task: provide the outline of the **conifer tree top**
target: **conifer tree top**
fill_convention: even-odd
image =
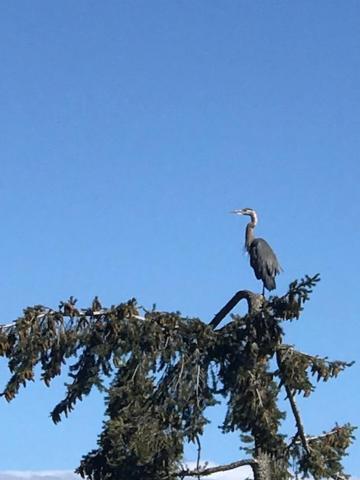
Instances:
[[[0,328],[0,354],[7,358],[11,376],[2,395],[10,402],[27,383],[35,378],[34,368],[39,365],[41,369],[41,380],[47,385],[69,365],[65,397],[51,411],[51,419],[57,424],[95,387],[106,392],[106,417],[97,448],[84,456],[77,471],[83,476],[96,480],[149,479],[155,480],[201,476],[250,464],[257,480],[290,478],[290,462],[303,478],[310,474],[315,478],[346,478],[342,465],[342,459],[353,439],[354,428],[349,424],[332,426],[327,432],[309,433],[296,403],[297,395],[310,396],[320,380],[326,381],[342,372],[351,362],[332,360],[300,351],[284,342],[283,322],[299,319],[302,310],[319,278],[317,274],[292,283],[285,295],[268,299],[245,290],[237,292],[208,324],[197,318],[184,318],[177,312],[142,311],[135,299],[105,309],[96,296],[90,308],[79,308],[74,296],[53,309],[40,305],[26,308],[20,318]],[[231,464],[210,468],[202,463],[201,439],[208,420],[206,416],[207,408],[216,405],[222,398],[228,406],[221,427],[222,433],[237,431],[241,437],[239,445],[245,448],[246,457],[235,459]],[[281,429],[285,413],[279,407],[278,398],[285,393],[296,428],[287,436]],[[194,442],[198,447],[197,467],[192,471],[182,464],[184,442]],[[233,315],[230,322],[220,327],[221,320],[243,299],[247,301],[249,311],[245,316]],[[112,378],[110,389],[105,387],[104,379]]]

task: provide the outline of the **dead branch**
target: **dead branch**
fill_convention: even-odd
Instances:
[[[176,476],[183,478],[187,476],[191,477],[202,476],[207,476],[218,472],[222,472],[234,469],[245,466],[251,466],[252,468],[257,464],[256,460],[250,459],[246,459],[238,461],[227,464],[216,466],[217,467],[201,468],[201,467],[194,470],[186,469],[177,472]]]
[[[246,290],[241,290],[236,293],[226,304],[214,317],[209,324],[214,330],[217,327],[223,319],[242,299],[246,299],[248,305],[248,309],[249,313],[254,313],[260,310],[262,305],[264,301],[264,297],[259,294],[254,294],[253,292]]]

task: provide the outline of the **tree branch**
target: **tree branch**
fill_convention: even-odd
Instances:
[[[198,435],[196,435],[197,450],[197,458],[196,469],[198,472],[200,468],[201,450],[201,443]]]
[[[219,325],[222,320],[242,299],[246,299],[249,313],[254,313],[260,310],[264,300],[263,296],[247,290],[242,290],[237,292],[215,316],[209,324],[214,329]],[[39,320],[48,315],[53,315],[60,312],[63,317],[82,317],[86,316],[93,317],[100,317],[109,313],[112,310],[107,308],[91,309],[79,309],[67,303],[64,305],[71,308],[66,308],[62,311],[39,305],[39,314],[35,317]],[[0,325],[0,329],[6,330],[16,325],[16,321],[11,322],[11,323]],[[133,315],[133,317],[139,320],[145,320],[145,316]]]
[[[290,404],[296,423],[298,434],[301,440],[302,445],[307,454],[310,455],[310,451],[307,439],[305,435],[304,428],[300,414],[296,404],[295,397],[289,387],[282,378],[281,379],[283,382],[286,393],[289,400]],[[282,367],[282,363],[279,351],[277,351],[276,354],[277,361],[280,373],[280,377],[281,377]]]
[[[108,314],[112,309],[105,308],[99,309],[101,310],[94,311],[87,309],[76,309],[76,314],[68,312],[61,312],[62,311],[52,309],[48,307],[43,307],[43,310],[36,316],[37,320],[41,320],[44,317],[48,315],[54,315],[60,313],[64,317],[92,317],[96,318],[101,317]],[[12,323],[4,324],[0,325],[0,330],[6,330],[15,326],[17,321],[10,322]],[[146,317],[139,315],[132,315],[132,319],[133,318],[144,321]]]
[[[311,442],[315,441],[338,434],[339,432],[343,427],[337,427],[332,430],[319,435],[314,436],[310,436],[306,435],[306,438],[307,442]],[[289,447],[294,444],[300,443],[300,441],[298,438],[298,434],[296,434],[293,438],[289,446]]]
[[[183,478],[187,476],[192,477],[201,476],[205,476],[210,475],[214,473],[226,471],[234,469],[245,466],[250,466],[253,468],[257,463],[257,461],[252,459],[246,459],[227,464],[221,465],[215,467],[203,468],[198,468],[194,470],[186,469],[180,471],[175,474]]]
[[[214,317],[209,324],[214,330],[217,327],[223,319],[242,299],[246,299],[248,304],[248,309],[249,313],[254,313],[260,310],[262,305],[264,301],[264,297],[259,294],[254,294],[253,292],[246,290],[241,290],[236,293],[226,304]]]
[[[311,362],[313,363],[317,361],[321,361],[326,362],[329,364],[335,363],[339,363],[345,367],[352,367],[355,362],[356,361],[347,362],[335,360],[329,360],[327,356],[323,357],[322,357],[318,355],[312,355],[308,353],[306,353],[296,349],[293,345],[286,344],[282,344],[277,346],[277,351],[285,350],[285,355],[290,354],[294,354],[298,355],[307,359]]]
[[[305,435],[304,428],[300,414],[298,409],[297,406],[294,395],[292,393],[290,388],[286,385],[284,385],[291,407],[296,423],[298,431],[298,433],[300,437],[302,445],[308,455],[310,455],[310,449],[308,443],[307,438]]]

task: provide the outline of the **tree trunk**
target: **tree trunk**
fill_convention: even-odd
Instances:
[[[272,461],[269,455],[260,451],[257,455],[256,460],[256,464],[253,465],[254,480],[272,480],[271,477],[271,461]]]

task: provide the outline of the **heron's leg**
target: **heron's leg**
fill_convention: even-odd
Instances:
[[[265,299],[265,287],[263,283],[263,286],[262,295]]]

